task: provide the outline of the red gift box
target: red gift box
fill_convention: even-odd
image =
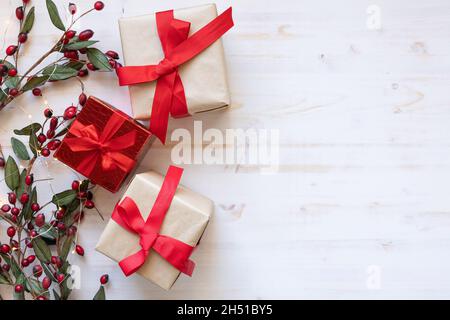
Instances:
[[[55,154],[56,158],[89,179],[95,184],[99,185],[112,192],[117,192],[144,153],[151,137],[151,133],[144,127],[121,111],[95,97],[90,97],[83,109],[72,124],[59,149]]]

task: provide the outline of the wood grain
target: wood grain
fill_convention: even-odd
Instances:
[[[187,165],[182,183],[216,201],[216,213],[194,257],[198,266],[193,278],[181,277],[171,292],[165,292],[135,276],[125,280],[116,264],[92,250],[105,224],[95,213],[88,216],[81,229],[81,243],[88,251],[85,258],[72,257],[82,272],[82,288],[74,292],[73,298],[92,298],[98,286],[98,277],[104,273],[110,273],[111,283],[106,290],[109,299],[284,298],[378,299],[383,298],[450,298],[450,132],[450,97],[449,93],[450,75],[450,4],[444,0],[416,1],[372,1],[252,0],[226,1],[218,0],[220,11],[233,4],[236,26],[224,38],[233,102],[233,107],[227,111],[200,115],[204,128],[263,128],[280,130],[280,168],[276,174],[263,175],[258,168],[242,165]],[[99,48],[120,50],[117,20],[121,15],[130,16],[164,9],[185,7],[204,3],[196,0],[156,1],[132,0],[108,0],[100,18],[96,15],[88,17],[78,29],[93,28],[101,42]],[[23,96],[13,109],[4,110],[0,117],[0,143],[8,144],[11,131],[29,115],[38,120],[45,100]],[[39,56],[59,34],[51,27],[43,4],[37,3],[37,21],[22,61],[27,66]],[[86,82],[89,93],[105,99],[129,113],[130,108],[127,88],[118,88],[113,75],[93,73]],[[69,83],[51,85],[45,92],[45,98],[53,108],[61,111],[78,97],[77,89]],[[165,147],[156,142],[138,170],[152,169],[163,173],[170,162],[171,144]],[[61,182],[77,175],[52,160],[39,166],[37,177],[58,177],[51,184],[54,191],[64,187]],[[371,30],[366,25],[368,5],[379,6],[382,20],[380,30]],[[0,35],[5,33],[5,21],[20,2],[11,0],[0,3]],[[106,192],[98,191],[97,200],[106,216],[114,201]],[[368,286],[371,265],[381,271],[379,289]],[[181,126],[192,130],[192,119],[171,120],[171,129]],[[15,39],[16,29],[13,22],[7,32],[5,44]],[[58,1],[64,8],[68,1]]]

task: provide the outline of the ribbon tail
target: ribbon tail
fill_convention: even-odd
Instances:
[[[175,82],[175,78],[176,74],[174,73],[161,77],[157,83],[152,109],[150,120],[150,130],[164,145],[166,138],[167,133],[170,111],[172,106],[173,92],[173,87]]]
[[[160,235],[155,242],[152,249],[156,252],[173,266],[181,272],[191,277],[195,267],[195,263],[191,260],[189,258],[194,248],[194,247],[173,238],[168,237],[163,235]]]
[[[145,263],[147,256],[146,252],[144,250],[140,250],[140,251],[132,255],[131,255],[119,262],[119,265],[123,272],[127,277],[133,274],[134,273]]]

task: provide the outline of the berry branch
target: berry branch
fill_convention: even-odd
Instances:
[[[11,146],[16,158],[10,156],[6,158],[0,145],[0,170],[4,171],[4,181],[10,191],[7,196],[7,202],[0,204],[0,226],[4,224],[9,241],[0,244],[0,285],[11,286],[15,299],[24,299],[30,297],[37,300],[64,300],[69,298],[74,281],[68,256],[72,252],[84,257],[85,250],[78,242],[78,229],[83,219],[85,210],[96,209],[93,200],[92,185],[89,180],[73,181],[68,189],[53,195],[50,201],[40,206],[38,199],[38,184],[49,179],[34,179],[34,170],[36,165],[56,151],[61,144],[61,139],[67,132],[69,127],[87,101],[84,85],[81,79],[88,75],[89,71],[111,71],[120,64],[116,61],[119,57],[115,51],[102,52],[91,46],[99,41],[91,40],[95,32],[89,29],[78,33],[72,29],[77,21],[91,12],[103,10],[104,4],[98,0],[92,8],[76,17],[77,9],[76,4],[70,3],[71,21],[67,28],[63,24],[56,6],[52,0],[46,0],[48,12],[53,25],[63,32],[59,40],[27,70],[21,74],[18,70],[19,52],[27,40],[35,19],[35,7],[29,8],[30,0],[23,0],[23,6],[16,8],[16,16],[20,24],[20,31],[16,45],[10,45],[6,50],[6,57],[0,61],[0,110],[24,93],[31,91],[34,96],[42,96],[42,88],[48,82],[61,81],[74,78],[79,82],[81,89],[77,105],[68,106],[62,115],[56,116],[50,108],[44,110],[45,118],[42,123],[33,123],[19,130],[14,130],[15,135],[23,138],[11,137]],[[93,299],[99,300],[105,299],[104,285],[108,282],[108,275],[103,275],[100,279],[100,288]],[[63,54],[50,64],[43,64],[51,55]],[[27,140],[27,146],[22,141],[24,136]],[[20,159],[20,165],[14,158]]]
[[[75,118],[82,107],[82,103],[67,108],[62,116],[55,116],[49,108],[44,111],[45,119],[42,123],[33,123],[19,130],[14,130],[15,135],[28,137],[28,148],[22,141],[15,137],[11,137],[11,146],[16,157],[27,165],[20,172],[18,163],[10,155],[5,163],[3,152],[0,147],[1,162],[0,166],[4,168],[4,180],[10,191],[7,196],[8,202],[2,205],[0,209],[0,218],[7,226],[6,233],[9,238],[9,243],[0,243],[0,284],[13,287],[14,299],[25,299],[25,293],[38,300],[55,299],[68,299],[72,290],[73,281],[71,271],[71,266],[68,260],[71,251],[83,257],[85,253],[84,247],[78,244],[78,230],[86,209],[95,209],[92,190],[93,186],[89,180],[75,181],[71,183],[70,189],[54,194],[50,201],[40,206],[38,200],[38,183],[49,179],[35,179],[33,172],[36,164],[43,158],[49,157],[53,151],[56,151],[61,143],[59,139],[66,133],[66,129]],[[103,285],[109,281],[107,275],[103,275],[100,279],[101,287],[96,296],[97,300],[105,297]],[[33,250],[33,254],[28,254],[28,250]],[[53,210],[48,209],[53,206]]]
[[[30,0],[23,0],[23,5],[16,9],[16,17],[19,21],[20,31],[18,37],[17,44],[8,46],[6,50],[6,57],[0,60],[0,111],[22,94],[31,91],[34,96],[42,96],[42,87],[49,82],[63,81],[72,78],[81,78],[87,76],[90,71],[112,71],[120,64],[116,61],[119,57],[115,51],[110,50],[105,53],[92,46],[99,41],[93,40],[94,32],[89,29],[77,33],[73,28],[76,22],[91,12],[103,10],[104,6],[103,2],[97,1],[92,8],[75,17],[78,8],[72,3],[68,4],[71,17],[70,24],[66,27],[62,21],[55,3],[51,0],[46,0],[47,9],[51,20],[54,26],[63,32],[58,41],[41,57],[22,73],[19,73],[18,64],[20,50],[27,41],[35,19],[35,7],[28,9]],[[41,66],[52,54],[63,54],[58,59],[46,65]],[[34,71],[39,67],[39,71]]]

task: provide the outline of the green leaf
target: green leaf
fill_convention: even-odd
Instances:
[[[102,286],[101,285],[98,291],[95,295],[93,299],[94,300],[104,300],[106,299],[104,287]]]
[[[25,181],[27,174],[27,170],[25,169],[23,169],[20,175],[19,183],[19,187],[17,189],[17,196],[20,197],[23,193],[25,191],[26,185]]]
[[[84,63],[79,61],[72,60],[64,64],[64,66],[74,69],[78,71],[85,65]]]
[[[61,300],[67,300],[69,297],[72,290],[73,289],[69,288],[69,284],[73,285],[73,278],[68,275],[67,275],[65,280],[61,285]]]
[[[26,282],[25,284],[28,291],[32,292],[36,295],[39,295],[44,292],[44,290],[40,281],[37,280],[30,277]]]
[[[7,95],[1,87],[0,88],[0,102],[3,102],[5,99],[6,101]]]
[[[64,46],[64,49],[69,50],[78,50],[89,47],[90,46],[98,42],[99,41],[90,40],[88,41],[81,41],[70,43]]]
[[[11,69],[15,68],[13,64],[6,60],[0,60],[0,63],[5,65],[8,69],[8,70]]]
[[[0,284],[10,284],[9,280],[1,273],[0,274]]]
[[[61,19],[57,8],[55,4],[52,0],[46,0],[46,3],[50,18],[54,26],[59,29],[63,31],[66,31],[66,29]]]
[[[110,66],[109,61],[106,55],[99,50],[95,48],[88,48],[87,51],[87,56],[89,60],[94,66],[100,70],[103,70],[112,71],[112,67]]]
[[[19,293],[18,293],[14,291],[13,294],[13,300],[25,300],[25,292],[23,291]]]
[[[34,238],[32,241],[34,251],[35,251],[37,257],[42,263],[42,265],[51,261],[51,257],[52,255],[50,250],[46,243],[41,239],[39,238]]]
[[[19,77],[17,76],[13,76],[15,77],[8,77],[5,81],[4,83],[7,88],[10,89],[15,88],[17,87],[19,82]]]
[[[55,240],[57,236],[57,232],[56,229],[49,224],[45,224],[44,226],[39,229],[39,233],[41,237],[51,240]]]
[[[46,76],[49,76],[49,80],[57,81],[61,80],[65,80],[78,75],[78,71],[76,70],[63,65],[52,65],[47,67],[41,72]]]
[[[52,202],[59,207],[64,206],[70,205],[72,201],[76,199],[77,193],[75,190],[67,190],[60,193],[54,195],[52,199]]]
[[[13,274],[16,279],[17,279],[24,275],[23,274],[20,267],[19,266],[14,258],[10,258],[8,262],[10,264],[11,268]]]
[[[49,80],[49,76],[35,76],[37,77],[32,77],[22,88],[21,90],[24,92],[31,90],[44,84]]]
[[[12,157],[8,157],[8,159],[5,168],[5,181],[10,190],[14,191],[19,185],[19,177],[20,179],[18,167],[15,161]]]
[[[29,11],[27,15],[23,24],[21,32],[24,33],[29,33],[31,30],[33,26],[35,18],[35,7],[32,7]]]
[[[30,160],[30,156],[29,155],[26,146],[19,140],[13,137],[11,139],[11,144],[14,152],[20,160]]]
[[[70,251],[72,247],[73,241],[73,236],[67,236],[62,247],[60,255],[60,258],[64,261],[66,260]]]
[[[54,138],[57,138],[62,136],[66,134],[69,130],[70,125],[69,125],[62,130],[57,133]]]
[[[17,135],[27,135],[27,136],[33,133],[35,133],[41,129],[41,124],[37,123],[33,123],[19,130],[14,130],[14,133]]]
[[[23,207],[21,215],[25,220],[28,220],[32,218],[33,212],[31,208],[32,203],[37,203],[37,191],[35,186],[32,190],[31,196],[30,199],[24,207]]]
[[[53,281],[57,281],[57,280],[54,275],[50,268],[47,264],[42,264],[43,269],[46,276],[48,277]]]
[[[34,155],[35,156],[39,155],[38,154],[39,147],[39,143],[36,134],[31,134],[29,140],[29,145],[30,149]]]
[[[55,289],[53,289],[53,293],[55,300],[61,300],[61,297],[60,296]]]

